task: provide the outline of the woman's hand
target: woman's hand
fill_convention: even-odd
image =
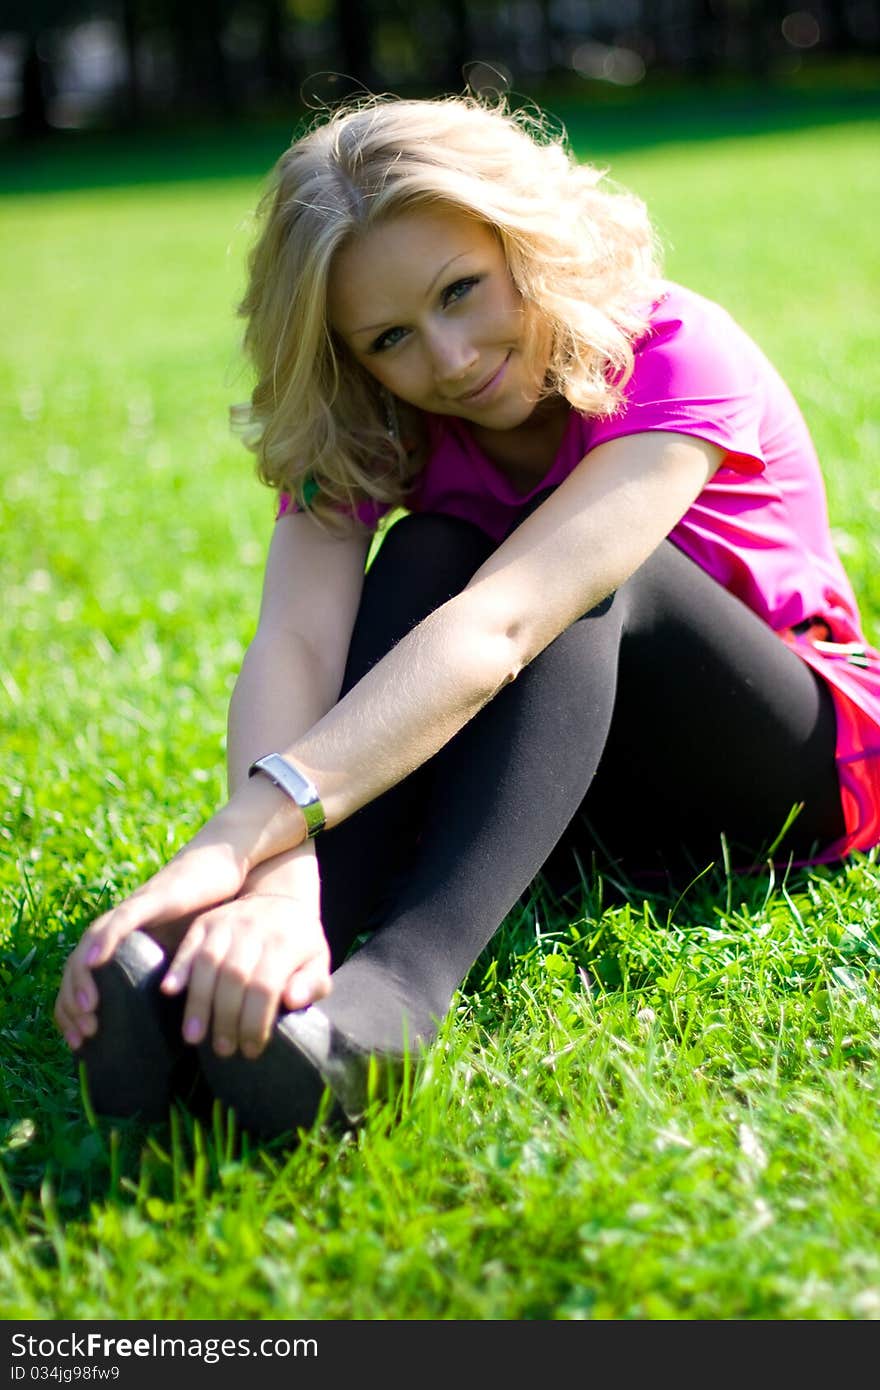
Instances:
[[[232,1055],[238,1048],[248,1059],[258,1056],[269,1039],[279,1008],[299,1009],[325,996],[330,990],[330,954],[320,919],[318,895],[309,887],[284,894],[254,890],[197,917],[190,926],[173,959],[161,987],[165,994],[187,993],[183,1024],[183,1039],[196,1045],[210,1033],[213,1049],[220,1057]]]
[[[236,896],[245,880],[248,867],[222,833],[219,816],[209,821],[171,861],[126,899],[91,923],[67,960],[55,1005],[55,1021],[71,1047],[77,1049],[85,1038],[96,1034],[98,993],[91,971],[109,961],[120,942],[134,930],[166,927],[182,918],[191,920],[201,909]]]
[[[126,899],[90,925],[66,962],[55,1006],[55,1021],[72,1049],[97,1032],[98,992],[91,971],[109,961],[119,943],[134,930],[143,929],[160,939],[171,923],[191,924],[206,909],[237,897],[254,868],[278,851],[301,844],[305,829],[301,811],[264,778],[250,780],[218,811],[171,861]]]

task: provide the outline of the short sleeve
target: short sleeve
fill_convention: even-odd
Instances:
[[[591,422],[589,444],[591,448],[615,438],[647,431],[667,431],[690,435],[711,442],[725,451],[725,465],[752,476],[763,471],[766,462],[760,436],[766,389],[766,373],[773,370],[756,346],[721,307],[675,285],[654,309],[650,328],[636,345],[634,370],[624,390],[624,402],[613,416]]]
[[[304,506],[301,506],[288,491],[280,491],[275,517],[276,522],[287,514],[295,514],[307,509],[319,491],[318,484],[310,477],[304,482],[303,495]],[[359,522],[371,530],[375,530],[389,510],[388,505],[368,498],[357,505],[353,513]],[[341,514],[352,514],[347,508],[339,507]]]
[[[279,492],[278,503],[275,515],[275,520],[278,520],[288,513],[300,510],[294,502],[289,493],[285,492]]]

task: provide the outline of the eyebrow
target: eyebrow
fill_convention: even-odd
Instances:
[[[425,299],[429,296],[437,282],[443,275],[448,268],[458,260],[467,256],[470,252],[466,251],[461,253],[457,253],[439,268],[426,290]],[[373,325],[364,326],[351,330],[349,336],[354,337],[367,332],[374,332],[389,325],[389,319]]]

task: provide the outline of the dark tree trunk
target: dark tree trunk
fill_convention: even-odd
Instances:
[[[750,76],[761,81],[766,80],[769,74],[768,29],[768,22],[764,0],[749,0],[746,11],[745,23],[746,27],[746,61]]]
[[[204,56],[205,87],[211,107],[220,115],[226,117],[235,115],[239,105],[229,71],[221,40],[224,17],[224,8],[222,0],[203,0],[200,9],[200,43]]]
[[[694,75],[700,78],[711,78],[716,75],[719,66],[720,56],[717,43],[718,33],[717,17],[711,0],[692,0],[690,11],[690,24],[689,65]]]
[[[561,66],[559,53],[557,47],[557,37],[553,17],[551,0],[541,0],[540,7],[540,45],[541,65],[544,75],[558,71]]]
[[[139,29],[138,0],[122,0],[122,28],[126,59],[126,81],[122,104],[122,119],[129,127],[136,127],[140,121],[142,109],[140,76],[138,65],[138,45]]]
[[[30,33],[27,38],[22,65],[21,87],[22,95],[22,107],[18,119],[18,132],[21,139],[31,141],[44,137],[50,129],[47,111],[47,74],[38,50],[38,34]]]
[[[227,63],[221,42],[223,11],[221,0],[205,0],[198,6],[184,4],[171,7],[177,74],[178,99],[183,111],[194,111],[206,107],[223,116],[234,114],[237,105],[230,81]]]
[[[466,72],[467,64],[482,55],[473,51],[469,21],[467,0],[448,0],[446,7],[450,29],[450,34],[445,63],[445,83],[451,91],[458,92],[462,91],[466,84]]]
[[[846,5],[840,0],[825,0],[822,28],[822,35],[823,47],[833,52],[845,52],[848,46],[848,35],[849,27],[846,12]]]
[[[376,78],[372,53],[372,17],[367,0],[336,0],[336,23],[341,62],[345,76],[354,79],[369,89],[373,88]]]
[[[268,90],[273,94],[284,94],[290,91],[294,84],[294,73],[284,45],[285,25],[283,0],[266,0],[263,9],[263,19],[261,49],[261,57],[263,74]]]
[[[667,4],[662,0],[646,0],[642,7],[641,26],[651,46],[658,63],[663,67],[670,59],[669,45],[670,19]]]
[[[200,91],[196,34],[192,9],[187,5],[171,6],[171,18],[176,72],[176,104],[185,112],[193,109],[198,103]]]

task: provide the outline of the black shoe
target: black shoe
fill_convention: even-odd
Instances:
[[[209,1039],[198,1047],[203,1074],[213,1094],[236,1112],[243,1129],[267,1138],[311,1127],[318,1116],[325,1090],[330,1092],[330,1106],[326,1117],[329,1127],[354,1128],[363,1118],[379,1063],[386,1071],[396,1071],[398,1058],[375,1059],[355,1046],[331,1021],[317,1004],[282,1016],[275,1025],[271,1039],[258,1058],[249,1060],[239,1053],[225,1059],[214,1052]]]
[[[85,1041],[74,1056],[84,1064],[89,1097],[96,1114],[121,1118],[137,1115],[148,1121],[165,1119],[174,1096],[189,1100],[198,1095],[198,1061],[196,1049],[184,1043],[181,1033],[183,1000],[160,994],[159,985],[169,961],[161,946],[147,934],[136,930],[121,942],[111,960],[93,972],[99,994],[97,1035]]]

